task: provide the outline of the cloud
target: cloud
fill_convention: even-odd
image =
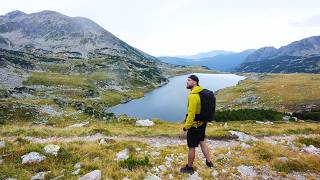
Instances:
[[[314,15],[309,18],[299,22],[296,22],[290,23],[290,25],[298,27],[320,27],[320,14],[316,15]]]

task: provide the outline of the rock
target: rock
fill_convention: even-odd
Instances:
[[[278,157],[277,159],[284,163],[288,161],[288,158],[286,157]]]
[[[242,132],[234,131],[229,131],[231,134],[237,136],[240,141],[245,141],[243,142],[252,141],[256,140],[256,138],[252,136],[246,134]]]
[[[290,116],[285,116],[282,118],[284,122],[288,123],[290,119]]]
[[[168,179],[174,179],[173,175],[171,174],[169,174],[168,177]]]
[[[48,144],[50,145],[46,145],[44,148],[45,153],[48,154],[52,155],[57,156],[60,149],[60,146],[52,144]]]
[[[47,174],[51,172],[49,171],[47,172],[40,172],[35,175],[31,177],[31,180],[44,180],[46,175]]]
[[[198,176],[200,175],[196,172],[192,173],[194,174],[189,175],[188,180],[202,180],[202,178]]]
[[[121,151],[116,154],[116,159],[114,159],[120,161],[121,160],[125,160],[129,158],[128,154],[129,152],[129,151],[127,148]]]
[[[148,154],[152,157],[156,157],[160,156],[160,152],[153,151]]]
[[[81,127],[85,126],[89,124],[88,120],[87,122],[86,122],[75,124],[68,126],[70,128],[74,128]]]
[[[296,117],[291,117],[294,121],[298,121],[298,118]]]
[[[219,174],[217,170],[213,170],[213,172],[211,174],[215,179]]]
[[[7,178],[4,180],[16,180],[18,179],[12,178]]]
[[[60,116],[61,116],[65,113],[63,112],[59,112],[55,110],[52,106],[46,105],[44,105],[40,107],[40,111],[43,113],[49,114],[49,115],[53,117]]]
[[[70,174],[74,175],[78,175],[79,174],[81,169],[80,168],[75,170]]]
[[[75,164],[74,167],[76,169],[82,168],[81,167],[81,163],[79,162]]]
[[[136,126],[153,126],[154,124],[154,122],[149,120],[150,119],[145,119],[147,120],[137,120],[136,122]]]
[[[91,172],[86,174],[78,179],[79,180],[101,180],[101,171],[99,170],[93,170],[95,171],[91,171]]]
[[[44,125],[48,124],[48,119],[40,119],[42,120],[37,120],[32,122],[33,125]]]
[[[20,87],[16,87],[10,92],[13,93],[17,93],[22,94],[23,93],[32,94],[35,90],[36,89],[26,87],[24,86]]]
[[[155,175],[149,175],[145,177],[144,180],[161,180],[161,178]]]
[[[75,102],[75,105],[74,106],[76,110],[81,110],[81,111],[85,110],[85,107],[83,102]]]
[[[245,143],[241,143],[240,146],[245,149],[252,147],[251,146]]]
[[[218,160],[219,162],[224,160],[225,158],[223,154],[220,154],[215,158],[217,162]]]
[[[53,101],[61,107],[66,107],[67,105],[67,103],[65,99],[58,97],[59,98],[54,98]]]
[[[27,154],[26,154],[22,156],[21,155],[22,160],[22,164],[29,163],[39,162],[43,161],[46,157],[42,155],[37,152],[31,152]]]
[[[228,128],[228,126],[227,121],[226,123],[225,121],[224,128]]]
[[[268,121],[262,122],[264,121],[256,121],[257,124],[273,124],[273,122]]]
[[[162,172],[167,171],[167,167],[164,165],[160,165],[159,167],[158,165],[158,169]]]
[[[84,95],[86,98],[94,98],[98,96],[99,96],[99,92],[95,90],[91,89],[90,89],[86,91]]]
[[[102,138],[99,142],[100,146],[101,145],[107,144],[107,139],[106,138]]]
[[[125,177],[121,180],[132,180],[130,178],[126,177]]]
[[[257,174],[253,167],[251,166],[249,166],[241,165],[237,167],[238,172],[240,173],[242,177],[253,177],[257,176]]]
[[[5,148],[6,144],[6,142],[4,141],[0,141],[0,148]]]
[[[313,146],[314,145],[308,145],[310,146],[303,147],[302,150],[303,151],[317,155],[320,155],[320,149]]]

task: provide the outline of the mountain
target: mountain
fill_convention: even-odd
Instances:
[[[242,63],[247,57],[247,56],[251,54],[255,50],[247,50],[237,53],[224,54],[218,55],[212,57],[196,59],[188,59],[176,57],[163,56],[157,58],[164,62],[177,65],[188,65],[205,66],[209,68],[210,69],[222,71],[231,71],[236,67]]]
[[[4,73],[9,77],[0,79],[0,87],[7,87],[24,86],[23,81],[34,82],[27,85],[42,85],[41,83],[48,85],[50,80],[33,81],[29,79],[40,77],[33,77],[34,72],[43,72],[43,78],[45,74],[58,73],[53,75],[68,75],[86,78],[103,74],[103,80],[96,81],[90,79],[91,88],[103,90],[104,89],[133,89],[138,87],[146,89],[161,85],[168,81],[166,71],[170,70],[173,66],[163,63],[156,58],[129,45],[112,34],[91,20],[83,17],[70,17],[54,11],[44,11],[29,14],[19,11],[10,12],[0,17],[0,67],[1,73]],[[18,84],[14,83],[9,79],[15,79]]]
[[[208,58],[213,57],[219,55],[224,55],[231,54],[235,53],[231,51],[218,50],[214,50],[207,52],[203,52],[192,55],[187,55],[175,56],[179,58],[190,59],[195,59]]]
[[[244,62],[234,69],[238,72],[259,72],[282,73],[294,73],[298,72],[309,73],[320,73],[320,36],[312,36],[314,37],[305,38],[301,40],[293,42],[285,46],[283,46],[278,49],[271,47],[264,47],[257,50],[246,58]]]
[[[43,53],[46,54],[54,53],[71,57],[88,57],[96,55],[109,55],[134,58],[137,59],[150,59],[155,60],[157,59],[132,47],[121,40],[91,20],[83,17],[70,17],[54,11],[45,10],[40,12],[28,14],[20,11],[14,11],[0,17],[0,48],[18,51]]]

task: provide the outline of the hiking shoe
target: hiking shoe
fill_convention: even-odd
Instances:
[[[206,159],[206,164],[209,168],[213,168],[214,166],[212,162],[210,161],[209,163]]]
[[[187,164],[186,166],[181,168],[180,171],[180,172],[189,174],[193,174],[194,172],[194,171],[193,167],[189,167]]]

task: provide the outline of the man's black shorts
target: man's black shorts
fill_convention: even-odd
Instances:
[[[199,128],[191,127],[187,132],[187,143],[188,147],[198,147],[200,141],[204,141],[205,135],[206,123],[204,123],[204,124],[198,127]]]

